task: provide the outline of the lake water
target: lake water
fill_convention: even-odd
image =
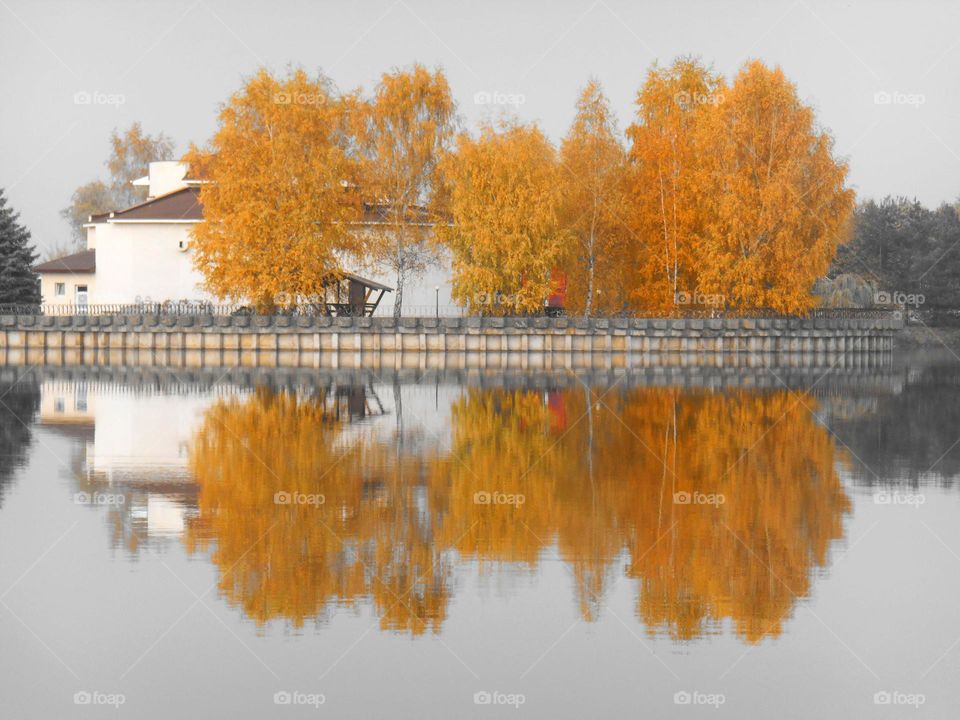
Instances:
[[[0,374],[0,715],[12,718],[113,717],[558,718],[607,717],[954,718],[960,705],[960,490],[960,361],[949,356],[894,359],[858,368],[807,367],[535,373],[167,370],[108,368],[5,368]]]

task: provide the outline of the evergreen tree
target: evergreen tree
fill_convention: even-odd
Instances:
[[[839,247],[828,276],[833,280],[847,274],[859,276],[879,291],[922,294],[926,307],[960,307],[960,216],[954,206],[944,204],[935,209],[928,209],[915,200],[889,197],[879,202],[870,200],[860,204],[855,212],[853,237],[849,243]]]
[[[39,304],[41,300],[39,278],[31,268],[39,257],[30,241],[30,232],[18,222],[19,214],[8,206],[2,189],[0,189],[0,304]]]

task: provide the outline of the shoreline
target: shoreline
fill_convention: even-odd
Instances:
[[[930,350],[939,350],[948,351],[953,354],[960,354],[960,327],[943,327],[919,325],[908,325],[897,331],[894,336],[894,346],[897,351]]]

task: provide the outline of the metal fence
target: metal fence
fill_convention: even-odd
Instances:
[[[254,314],[254,310],[248,306],[239,304],[187,303],[134,303],[130,304],[39,304],[0,304],[0,315],[92,316],[109,315],[130,315],[221,316]],[[403,317],[462,317],[468,314],[466,308],[454,305],[404,305]],[[319,304],[304,304],[276,311],[275,315],[305,315],[314,316],[322,313]],[[393,303],[380,303],[374,317],[391,317],[393,313]]]
[[[135,303],[125,304],[0,304],[0,315],[92,316],[107,315],[143,315],[147,314],[168,315],[211,315],[224,316],[243,312],[243,306],[236,304],[186,303]]]
[[[438,305],[434,304],[420,305],[409,305],[405,304],[402,309],[402,315],[405,317],[464,317],[470,314],[466,308],[458,305]],[[386,301],[381,303],[374,314],[374,317],[393,317],[393,302]]]

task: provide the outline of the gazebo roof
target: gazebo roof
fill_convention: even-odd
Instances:
[[[391,292],[395,289],[372,280],[367,279],[355,274],[347,272],[341,272],[336,274],[331,274],[330,279],[333,281],[344,280],[344,279],[356,282],[366,287],[377,290]]]

